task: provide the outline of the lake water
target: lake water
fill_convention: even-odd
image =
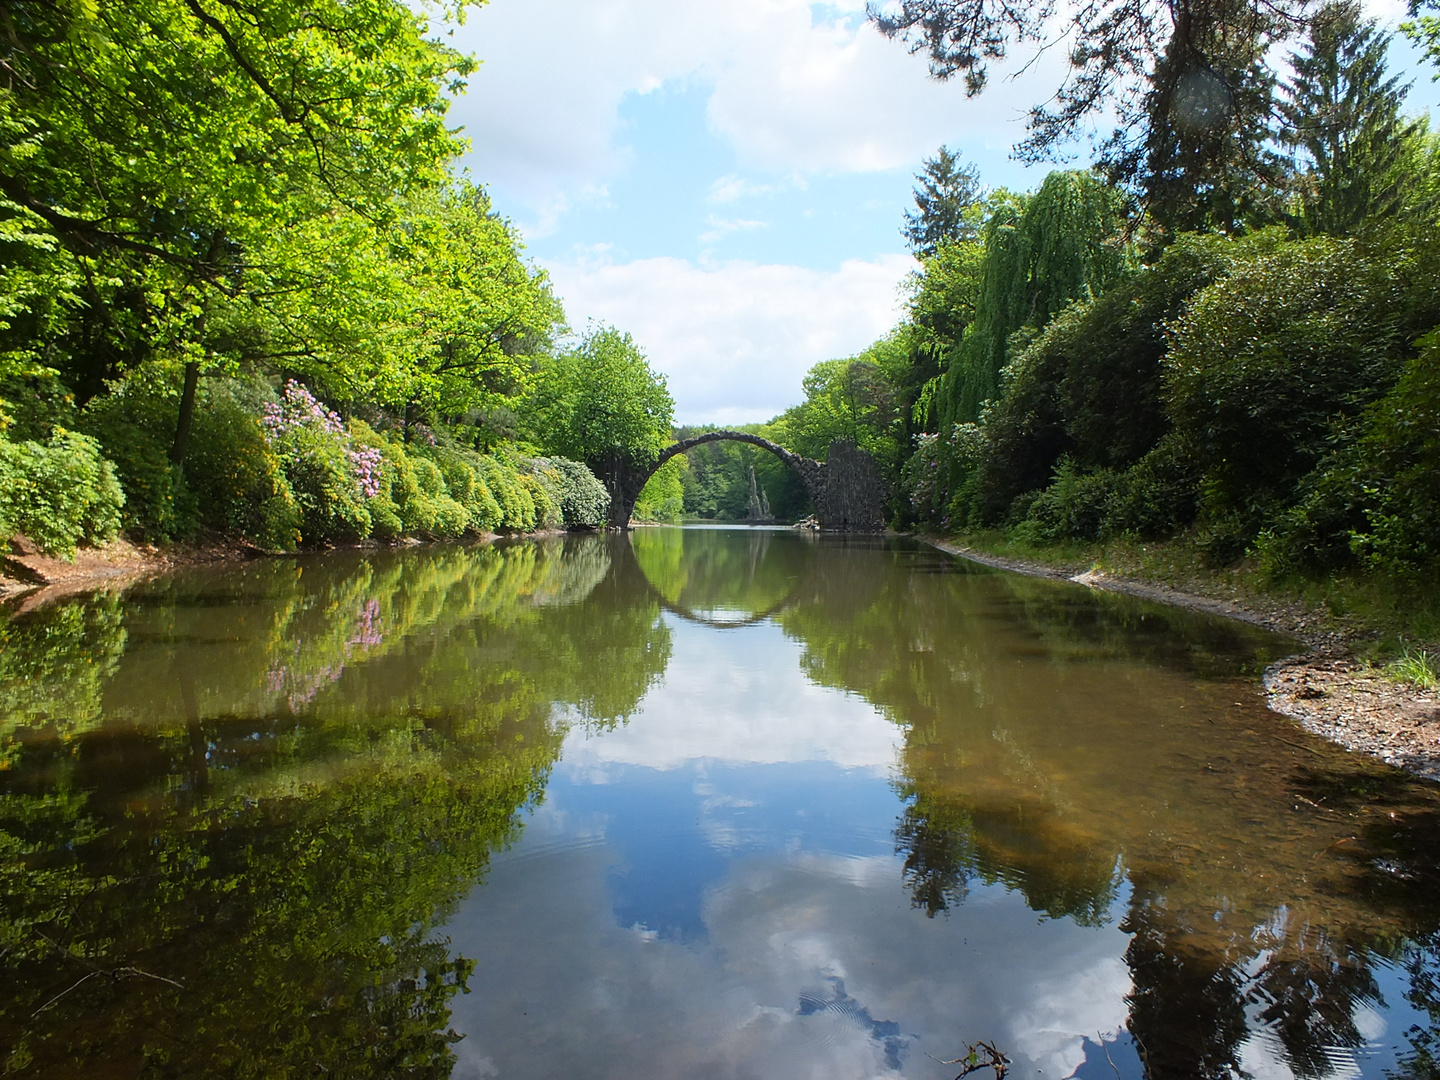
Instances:
[[[909,540],[822,536],[777,530],[652,528],[630,534],[322,555],[195,569],[0,620],[0,1060],[7,1074],[47,1077],[825,1078],[954,1078],[968,1045],[987,1041],[1011,1058],[1009,1077],[1436,1077],[1440,1065],[1440,790],[1311,737],[1266,709],[1258,673],[1291,643],[1247,626],[979,567]]]

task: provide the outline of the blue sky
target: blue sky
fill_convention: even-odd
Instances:
[[[494,0],[453,30],[452,42],[483,61],[451,113],[473,142],[464,164],[523,233],[530,255],[549,272],[576,330],[597,319],[631,332],[656,368],[667,375],[680,422],[741,423],[769,418],[800,399],[803,372],[820,360],[854,354],[896,323],[903,279],[914,268],[899,232],[917,169],[942,143],[958,148],[991,186],[1034,187],[1049,167],[1025,167],[1009,158],[1028,105],[1046,96],[1058,82],[1060,56],[1046,55],[1018,80],[997,69],[984,96],[967,100],[961,86],[929,80],[924,62],[864,23],[863,3],[811,4],[803,0],[727,0],[723,4],[666,0]],[[1392,65],[1417,79],[1412,106],[1434,106],[1440,96],[1408,46],[1396,44]],[[1393,23],[1402,8],[1383,0],[1375,13]]]

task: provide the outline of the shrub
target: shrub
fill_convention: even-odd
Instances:
[[[1202,523],[1217,536],[1218,549],[1243,545],[1295,498],[1300,480],[1315,467],[1337,433],[1342,437],[1364,408],[1393,385],[1401,367],[1405,305],[1400,284],[1390,270],[1352,241],[1317,238],[1285,244],[1236,267],[1230,276],[1200,291],[1173,328],[1164,376],[1171,414],[1185,446],[1204,471],[1201,499]]]
[[[482,478],[501,509],[497,529],[514,532],[530,531],[536,527],[536,510],[533,498],[528,489],[519,483],[519,479],[513,467],[491,456],[480,458]]]
[[[371,534],[372,520],[364,501],[380,493],[373,457],[352,446],[340,416],[324,408],[305,387],[292,380],[288,383],[279,401],[266,402],[261,420],[268,443],[281,462],[297,508],[302,543],[317,544],[332,540],[358,540]]]
[[[185,484],[194,498],[199,521],[208,528],[245,537],[268,549],[288,550],[297,546],[301,538],[301,512],[279,457],[272,447],[259,420],[262,402],[274,399],[269,387],[223,379],[206,379],[201,384],[184,474]]]
[[[1025,517],[1013,531],[1016,536],[1027,540],[1047,542],[1071,538],[1080,539],[1097,539],[1101,534],[1108,506],[1116,491],[1118,479],[1114,471],[1105,469],[1082,471],[1068,455],[1058,463],[1053,482],[1028,504]]]
[[[71,557],[79,540],[97,544],[113,538],[119,530],[124,496],[111,463],[102,456],[98,441],[83,434],[57,429],[48,441],[12,442],[0,436],[0,532],[25,532],[42,550]]]
[[[1020,508],[1013,504],[1028,492],[1043,492],[1061,476],[1055,472],[1066,455],[1072,460],[1061,487],[1038,508],[1035,529],[1061,528],[1062,518],[1084,526],[1085,533],[1126,531],[1163,532],[1184,524],[1190,497],[1154,471],[1159,458],[1128,478],[1117,475],[1104,500],[1111,509],[1089,508],[1077,518],[1076,498],[1099,498],[1097,486],[1087,483],[1075,488],[1081,475],[1106,470],[1116,473],[1138,465],[1166,438],[1171,425],[1162,392],[1162,365],[1167,345],[1165,327],[1198,291],[1283,246],[1282,234],[1272,231],[1237,240],[1211,236],[1185,236],[1170,247],[1157,265],[1124,280],[1095,300],[1075,303],[1058,315],[1033,340],[1012,339],[1012,358],[1001,376],[1002,395],[983,417],[987,443],[975,481],[979,520],[991,524],[1030,516],[1031,498]],[[1167,503],[1183,516],[1165,524],[1156,516]],[[1100,518],[1118,514],[1108,525]]]
[[[547,470],[536,469],[532,462],[524,465],[517,471],[517,482],[529,493],[535,508],[535,529],[556,529],[564,525],[559,503],[560,494],[557,479]]]
[[[122,524],[128,533],[148,540],[161,541],[191,536],[199,525],[199,509],[191,492],[177,483],[170,457],[178,413],[177,403],[163,391],[135,378],[117,384],[110,393],[89,402],[82,413],[81,428],[98,441],[106,458],[113,463],[125,497]]]
[[[976,477],[980,461],[989,446],[984,428],[974,423],[953,424],[948,441],[933,435],[921,436],[915,453],[902,469],[901,484],[919,518],[934,520],[942,529],[962,528],[975,523],[977,502]]]
[[[606,524],[610,500],[610,495],[588,467],[581,462],[555,457],[546,459],[536,459],[556,474],[559,493],[558,503],[566,528],[596,528]]]
[[[1200,476],[1196,463],[1184,452],[1179,440],[1172,433],[1161,439],[1158,445],[1128,469],[1117,476],[1114,488],[1107,501],[1100,529],[1101,537],[1130,534],[1148,538],[1160,538],[1192,523],[1197,511]]]
[[[1004,521],[1016,499],[1024,493],[1045,488],[1058,462],[1072,447],[1065,430],[1058,382],[1063,376],[1063,355],[1050,346],[1055,337],[1065,332],[1063,324],[1054,324],[1029,347],[1023,350],[1003,371],[1003,396],[981,417],[985,440],[978,457],[975,479],[976,500],[973,514],[985,525]]]
[[[435,451],[435,459],[440,466],[449,494],[465,509],[469,528],[477,532],[491,532],[500,526],[503,516],[502,510],[484,479],[485,468],[481,456],[469,451],[440,448]]]
[[[1339,568],[1358,560],[1369,569],[1393,577],[1406,578],[1440,564],[1440,330],[1420,340],[1420,352],[1388,394],[1365,413],[1358,438],[1333,450],[1306,481],[1304,496],[1264,539],[1262,547],[1267,567],[1275,576]]]

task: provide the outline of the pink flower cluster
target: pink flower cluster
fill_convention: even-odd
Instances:
[[[357,617],[354,634],[349,640],[348,645],[369,648],[383,644],[384,636],[381,630],[380,606],[378,600],[372,598],[365,603]]]
[[[275,660],[267,673],[266,688],[272,694],[284,694],[291,713],[297,714],[311,703],[325,686],[340,679],[348,663],[357,651],[363,652],[384,644],[385,638],[379,602],[372,598],[365,603],[356,614],[352,634],[347,640],[338,660],[323,666],[316,671],[304,672]],[[301,659],[302,645],[297,642],[294,649],[295,660]]]
[[[261,421],[269,436],[273,440],[300,426],[310,424],[317,425],[328,434],[344,435],[344,423],[338,414],[325,408],[304,386],[292,379],[287,381],[280,403],[269,403],[265,405]]]
[[[380,494],[382,488],[381,471],[384,456],[378,447],[352,445],[347,451],[361,495],[367,499],[373,499]]]
[[[292,431],[304,426],[312,426],[327,434],[347,441],[346,451],[362,498],[373,499],[382,491],[383,454],[378,447],[349,445],[348,436],[342,419],[335,411],[326,409],[303,385],[292,379],[287,382],[280,402],[265,403],[261,421],[268,439],[273,443]]]

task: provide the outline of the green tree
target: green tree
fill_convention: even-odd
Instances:
[[[1273,6],[1252,6],[1236,0],[1214,0],[1204,5],[1179,10],[1177,32],[1149,74],[1143,100],[1144,125],[1118,127],[1102,149],[1100,164],[1109,179],[1138,193],[1162,244],[1182,232],[1215,229],[1227,232],[1273,223],[1280,215],[1282,194],[1288,175],[1286,162],[1272,149],[1276,76],[1266,63],[1267,52],[1294,28],[1293,18]]]
[[[547,361],[538,374],[534,393],[526,404],[532,437],[548,452],[583,462],[604,482],[614,498],[623,471],[647,467],[670,441],[674,405],[663,376],[654,372],[630,336],[607,326],[592,327],[578,346]]]
[[[1281,138],[1296,155],[1302,170],[1297,177],[1300,227],[1306,233],[1349,234],[1367,217],[1395,214],[1402,200],[1402,170],[1415,125],[1402,122],[1399,111],[1408,88],[1395,77],[1386,78],[1386,56],[1389,40],[1373,19],[1365,20],[1357,0],[1332,0],[1315,15],[1304,50],[1290,55],[1294,74],[1284,88],[1280,111],[1284,121]]]
[[[337,224],[359,230],[394,217],[394,196],[439,184],[461,143],[444,123],[445,107],[472,61],[425,37],[425,21],[396,0],[357,4],[325,0],[299,7],[276,0],[165,0],[144,4],[58,4],[23,0],[8,6],[1,55],[12,76],[0,94],[0,211],[16,230],[48,238],[24,241],[32,264],[52,277],[57,287],[44,291],[11,276],[12,330],[45,330],[54,320],[54,301],[34,299],[37,292],[72,298],[64,335],[45,343],[50,365],[65,372],[82,401],[101,391],[104,382],[147,360],[162,359],[184,370],[171,457],[183,465],[199,373],[236,357],[226,338],[242,310],[318,286],[324,275],[277,256],[296,227]],[[330,242],[340,254],[351,249],[334,233]]]
[[[986,224],[984,256],[972,320],[965,328],[963,340],[935,393],[940,430],[978,419],[981,408],[998,394],[1000,372],[1007,360],[1012,335],[1025,328],[1038,330],[1071,301],[1096,297],[1127,272],[1127,257],[1122,235],[1124,205],[1119,193],[1091,172],[1059,170],[1048,175],[1037,192],[1022,204],[1010,203],[997,207]]]
[[[484,190],[462,181],[436,192],[427,192],[408,206],[406,215],[391,232],[389,251],[406,283],[403,309],[414,359],[395,404],[403,408],[407,426],[420,417],[468,418],[482,423],[495,412],[512,408],[525,389],[537,360],[548,352],[565,318],[543,272],[526,265],[520,256],[520,240],[514,228],[494,213]]]
[[[978,95],[987,85],[988,65],[1007,56],[1014,45],[1064,37],[1069,69],[1056,93],[1030,109],[1029,134],[1017,149],[1024,160],[1047,160],[1109,110],[1118,122],[1115,135],[1105,146],[1103,159],[1119,177],[1147,192],[1171,180],[1210,183],[1235,157],[1234,135],[1266,125],[1273,111],[1267,85],[1255,66],[1273,44],[1297,33],[1304,25],[1305,0],[1282,0],[1257,6],[1235,0],[1176,0],[1140,6],[1121,0],[1097,0],[1066,12],[1064,29],[1056,25],[1056,7],[1038,0],[1013,4],[1004,0],[899,0],[898,4],[872,5],[869,16],[884,34],[907,41],[912,51],[926,54],[932,76],[943,79],[962,75],[968,95]]]
[[[1234,267],[1230,274],[1197,293],[1172,327],[1163,376],[1168,409],[1188,454],[1204,472],[1201,520],[1213,537],[1212,554],[1225,561],[1239,556],[1258,532],[1299,495],[1298,482],[1315,467],[1336,437],[1352,437],[1359,414],[1395,384],[1416,325],[1435,325],[1434,294],[1418,311],[1405,289],[1408,279],[1430,276],[1401,252],[1369,250],[1354,241],[1317,237],[1282,245]]]
[[[942,145],[935,157],[926,159],[914,190],[915,211],[905,213],[905,225],[902,231],[912,251],[919,257],[933,257],[945,241],[962,242],[975,239],[979,223],[974,209],[981,196],[978,170],[972,165],[962,165],[958,155]]]
[[[841,439],[853,442],[883,461],[894,459],[898,413],[893,389],[876,359],[868,352],[854,358],[821,362],[810,369],[802,381],[807,400],[785,412],[780,422],[784,435],[782,444],[808,457],[823,461],[831,443]]]

